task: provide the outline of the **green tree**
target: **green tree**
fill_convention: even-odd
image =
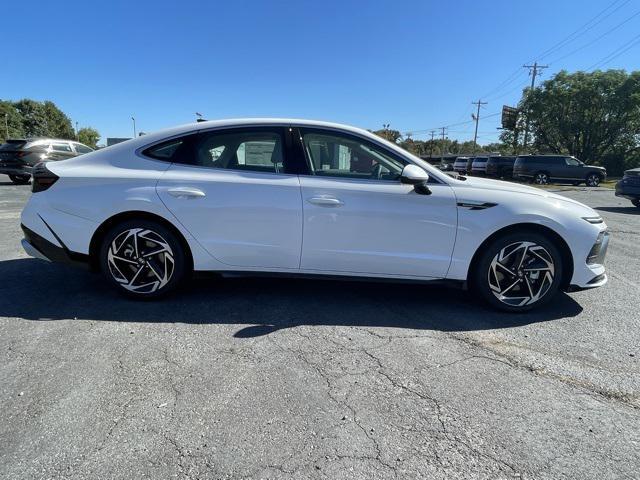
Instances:
[[[23,99],[13,104],[20,117],[22,124],[22,129],[24,136],[30,137],[43,136],[48,136],[48,129],[46,112],[42,103],[29,99]]]
[[[47,123],[47,135],[54,138],[73,139],[75,138],[75,133],[70,119],[51,101],[44,101],[42,104]]]
[[[0,143],[4,143],[7,138],[20,138],[24,136],[24,133],[21,115],[14,106],[12,102],[6,101],[0,101]]]
[[[625,156],[636,152],[639,148],[640,116],[640,72],[627,73],[622,70],[569,73],[562,71],[532,91],[526,91],[520,105],[521,111],[528,116],[534,148],[539,151],[557,153],[570,153],[587,162],[601,163],[606,155],[618,154]]]
[[[78,130],[78,141],[92,148],[97,148],[97,143],[100,138],[100,134],[96,129],[89,127],[85,127]]]
[[[384,128],[379,130],[373,131],[373,133],[393,143],[397,143],[401,139],[402,135],[398,130],[393,130],[388,128]]]

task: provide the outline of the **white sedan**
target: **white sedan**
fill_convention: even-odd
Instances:
[[[224,275],[263,272],[275,275],[354,277],[457,284],[468,289],[493,306],[508,311],[523,311],[550,301],[557,292],[599,287],[607,282],[603,262],[608,242],[607,226],[594,210],[570,199],[535,188],[495,180],[450,177],[410,153],[364,130],[325,122],[284,119],[242,119],[191,124],[144,136],[69,160],[40,164],[33,170],[33,194],[22,214],[23,246],[30,255],[46,260],[79,263],[102,272],[111,284],[128,295],[141,298],[158,297],[174,289],[192,271],[214,271]]]

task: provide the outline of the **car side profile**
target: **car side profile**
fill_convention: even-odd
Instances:
[[[326,122],[285,119],[246,119],[202,122],[139,137],[71,160],[38,164],[33,173],[32,196],[22,212],[23,248],[35,258],[86,265],[102,274],[118,290],[137,299],[159,297],[175,289],[192,271],[211,271],[226,275],[265,273],[273,275],[314,275],[348,278],[358,277],[425,282],[445,282],[465,287],[496,308],[509,311],[527,310],[550,301],[558,290],[577,290],[602,286],[607,280],[603,263],[608,243],[607,227],[593,209],[574,201],[536,188],[487,179],[455,179],[395,145],[365,130]]]
[[[485,173],[488,177],[503,178],[512,178],[514,165],[516,158],[515,156],[508,156],[492,155],[487,160]]]
[[[63,160],[87,153],[93,152],[91,148],[79,142],[61,139],[43,138],[28,138],[24,139],[10,139],[0,146],[0,174],[8,175],[12,182],[16,184],[27,184],[31,177],[31,171],[36,164],[43,161],[56,161]]]
[[[471,171],[472,175],[483,176],[486,174],[486,168],[488,157],[479,156],[474,158],[472,162]]]
[[[514,164],[513,174],[515,178],[532,181],[537,184],[543,185],[553,182],[570,182],[576,185],[584,183],[589,187],[597,187],[600,183],[606,179],[606,169],[600,166],[588,165],[572,156],[558,155],[525,155],[523,156],[518,156]]]
[[[457,157],[453,164],[453,170],[458,173],[464,175],[468,174],[467,173],[467,166],[469,159],[469,157]]]

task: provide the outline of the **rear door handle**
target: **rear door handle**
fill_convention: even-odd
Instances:
[[[197,198],[204,197],[207,195],[201,190],[196,188],[190,187],[177,187],[168,189],[168,193],[174,197],[179,198]]]
[[[338,207],[344,205],[342,201],[334,197],[326,196],[319,196],[313,197],[308,199],[307,201],[312,204],[320,206],[329,207]]]

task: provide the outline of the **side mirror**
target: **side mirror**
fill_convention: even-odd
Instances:
[[[427,172],[421,168],[416,165],[408,164],[403,169],[401,173],[400,179],[401,183],[415,185],[421,184],[426,182],[429,180],[429,176]]]

